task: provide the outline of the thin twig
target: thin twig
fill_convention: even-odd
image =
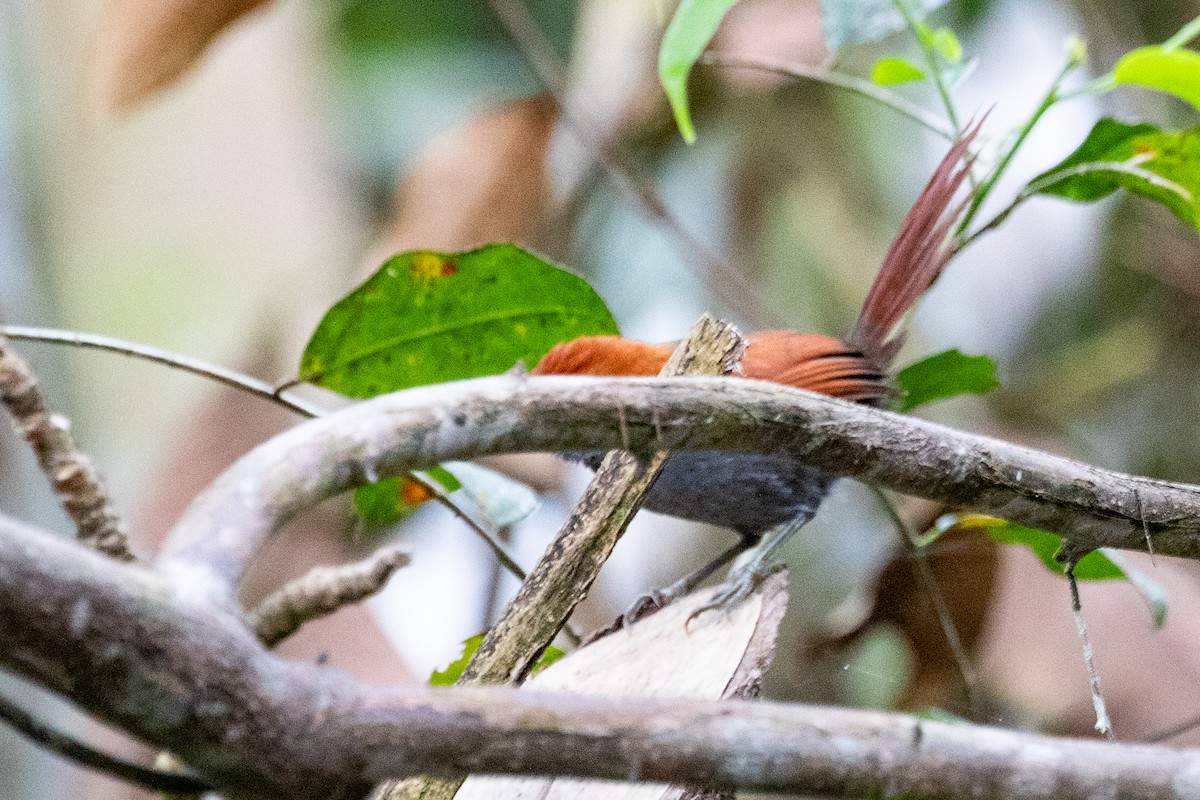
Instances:
[[[955,131],[939,119],[915,104],[866,80],[823,68],[757,56],[753,57],[732,55],[719,52],[710,52],[702,55],[697,63],[716,67],[753,70],[830,85],[851,92],[880,104],[908,118],[933,133],[952,142],[956,137]]]
[[[319,416],[323,413],[318,407],[299,400],[286,398],[278,394],[274,386],[262,380],[197,359],[151,346],[107,336],[48,328],[8,325],[0,325],[0,334],[10,339],[64,344],[114,353],[159,364],[196,375],[248,393],[281,406],[292,412],[309,418]]]
[[[69,431],[70,424],[66,417],[50,412],[29,364],[8,346],[7,341],[0,335],[0,400],[12,416],[14,425],[32,448],[60,503],[77,528],[78,539],[90,547],[120,560],[132,561],[135,557],[131,550],[126,526],[111,504],[106,488],[90,460],[77,449]]]
[[[635,204],[641,212],[684,247],[689,257],[683,262],[689,267],[694,262],[702,265],[709,274],[704,282],[709,291],[745,319],[758,327],[781,323],[787,318],[736,265],[714,252],[690,233],[668,209],[653,182],[634,173],[610,145],[596,137],[587,123],[564,99],[565,67],[522,0],[488,0],[490,8],[530,70],[555,103],[563,120],[587,148],[612,186]]]
[[[309,620],[330,614],[344,606],[358,602],[380,591],[396,571],[410,563],[411,558],[406,550],[392,546],[378,549],[360,561],[334,567],[324,566],[315,568],[265,598],[249,616],[248,625],[265,645],[272,647],[288,637]]]
[[[257,378],[197,359],[151,346],[107,336],[48,328],[8,325],[0,325],[0,335],[11,339],[70,345],[109,352],[170,367],[240,390],[308,418],[315,418],[327,413],[320,406],[297,398],[284,396],[283,392],[301,382],[291,381],[277,387]],[[495,535],[457,505],[442,488],[415,475],[411,476],[437,496],[438,502],[472,530],[493,552],[502,565],[520,580],[525,580],[524,572],[499,541]]]
[[[1200,713],[1183,722],[1151,734],[1141,740],[1148,743],[1157,743],[1165,741],[1193,730],[1200,727]]]
[[[937,582],[929,564],[926,548],[919,545],[916,534],[899,512],[889,496],[879,487],[871,485],[872,490],[883,506],[898,532],[902,547],[915,564],[918,577],[933,607],[941,629],[963,680],[967,694],[968,706],[973,714],[979,714],[979,680],[978,675],[962,641],[944,594]]]
[[[58,755],[84,768],[104,774],[151,791],[188,794],[194,794],[212,790],[212,785],[198,778],[188,775],[164,772],[134,763],[106,754],[51,728],[0,695],[0,719],[31,741]]]
[[[1089,684],[1096,717],[1095,729],[1111,741],[1116,741],[1112,725],[1101,690],[1099,676],[1095,666],[1093,649],[1083,615],[1077,582],[1074,572],[1077,561],[1072,557],[1065,563],[1064,570],[1068,581],[1076,629],[1081,642],[1083,655],[1089,679]]]

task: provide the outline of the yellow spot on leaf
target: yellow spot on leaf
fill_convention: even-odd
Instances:
[[[411,271],[415,277],[429,279],[440,277],[444,274],[445,261],[438,253],[431,251],[418,251],[411,254]]]

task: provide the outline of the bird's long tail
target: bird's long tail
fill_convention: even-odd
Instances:
[[[939,275],[953,252],[950,230],[958,221],[969,199],[955,203],[955,196],[970,172],[974,159],[968,150],[986,117],[986,113],[955,141],[908,214],[871,287],[849,342],[864,353],[879,369],[885,371],[904,341],[903,323],[907,314]]]

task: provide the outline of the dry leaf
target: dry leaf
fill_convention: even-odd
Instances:
[[[410,249],[433,249],[456,252],[494,241],[528,242],[543,227],[548,207],[546,153],[556,118],[556,105],[550,96],[540,95],[509,103],[498,110],[475,118],[433,139],[415,166],[404,176],[396,191],[394,216],[366,261],[366,266],[372,270],[394,253]]]
[[[919,710],[931,708],[960,708],[966,705],[962,675],[925,584],[921,579],[911,554],[899,553],[884,566],[877,579],[865,619],[850,631],[814,643],[811,649],[818,650],[849,645],[877,624],[888,623],[894,625],[911,646],[912,670],[909,682],[897,704],[901,708]],[[942,536],[927,549],[927,560],[934,580],[945,601],[952,622],[966,652],[971,656],[977,651],[993,601],[999,566],[999,544],[980,530],[953,529]]]
[[[129,109],[169,85],[193,65],[215,37],[230,24],[251,10],[263,4],[263,0],[107,0],[102,11],[89,78],[91,107],[99,118]]]

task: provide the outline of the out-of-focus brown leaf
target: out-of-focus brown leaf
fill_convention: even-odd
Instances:
[[[417,163],[402,179],[396,191],[393,216],[364,265],[372,271],[390,255],[408,249],[435,249],[454,253],[493,241],[529,242],[543,226],[549,205],[546,154],[556,118],[556,105],[549,95],[539,95],[507,104],[500,109],[472,119],[432,140]]]
[[[960,708],[966,705],[965,687],[962,675],[927,588],[910,553],[899,553],[884,566],[875,583],[866,618],[850,631],[815,642],[813,650],[847,646],[878,624],[891,623],[911,645],[912,669],[909,682],[898,702],[898,707],[914,710],[933,708]],[[967,654],[972,656],[978,648],[992,602],[997,579],[1000,545],[980,530],[954,529],[943,535],[928,548],[926,557],[934,581],[945,600],[950,619]]]
[[[95,50],[90,70],[90,98],[93,112],[100,117],[129,109],[173,82],[194,64],[210,43],[223,29],[251,10],[264,4],[266,0],[107,0],[101,14]]]

